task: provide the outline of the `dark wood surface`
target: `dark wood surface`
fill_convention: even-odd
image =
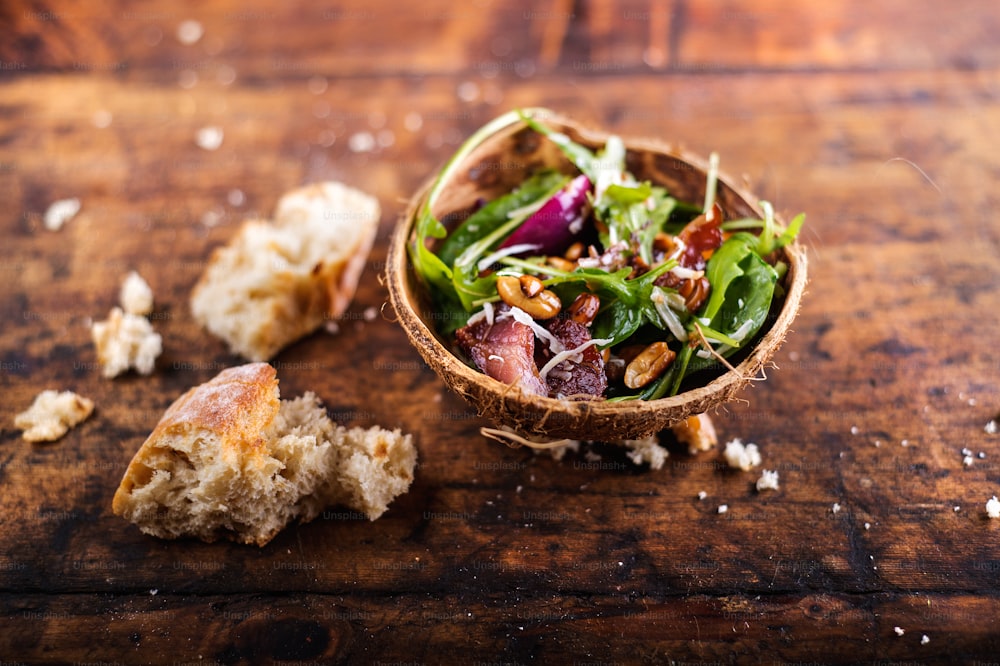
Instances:
[[[1000,522],[986,518],[985,501],[1000,491],[1000,437],[983,431],[1000,410],[1000,362],[994,338],[1000,326],[1000,197],[1000,10],[994,2],[699,2],[397,3],[117,2],[94,4],[15,0],[0,7],[0,390],[0,659],[4,663],[733,663],[990,663],[1000,652]],[[411,193],[479,124],[517,105],[544,105],[610,130],[678,142],[699,153],[720,152],[723,164],[786,215],[806,211],[811,281],[800,317],[767,377],[714,417],[721,436],[758,443],[767,468],[780,470],[781,490],[758,495],[755,474],[726,470],[719,451],[691,456],[674,446],[664,470],[637,469],[614,450],[556,460],[482,439],[479,418],[422,363],[390,317],[366,317],[387,300],[379,280],[391,228]],[[415,434],[421,458],[413,488],[374,524],[335,507],[311,524],[289,528],[266,547],[156,541],[110,513],[111,498],[130,458],[173,398],[239,360],[192,322],[187,298],[212,248],[226,241],[245,217],[269,214],[281,192],[318,179],[339,179],[378,195],[385,213],[362,285],[337,334],[313,335],[275,358],[284,396],[315,390],[343,424],[397,426]],[[151,377],[100,378],[86,323],[106,316],[129,269],[137,269],[153,286],[164,351]],[[12,420],[44,388],[72,389],[96,401],[96,414],[55,444],[22,442]],[[83,209],[60,232],[45,231],[40,220],[50,201],[79,196]],[[223,146],[206,152],[193,139],[205,125],[224,129]],[[177,27],[186,18],[200,21],[205,35],[192,46],[178,42]]]

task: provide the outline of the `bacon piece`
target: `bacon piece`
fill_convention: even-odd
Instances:
[[[483,373],[506,384],[519,385],[526,394],[548,395],[549,391],[540,376],[534,360],[535,336],[531,328],[510,318],[495,320],[492,325],[484,320],[457,330],[455,335],[459,345]]]
[[[722,244],[722,233],[720,226],[723,221],[724,213],[717,202],[708,213],[700,215],[687,224],[677,237],[686,245],[684,250],[679,259],[680,266],[696,270],[701,270],[705,268],[708,258]]]
[[[603,396],[607,388],[607,379],[604,369],[604,360],[600,350],[596,346],[590,345],[580,352],[580,360],[567,359],[549,371],[545,377],[551,397],[576,395]],[[557,318],[547,323],[546,328],[568,349],[574,349],[592,339],[590,329],[581,323],[565,318]],[[539,347],[535,356],[540,368],[554,356],[547,347]]]

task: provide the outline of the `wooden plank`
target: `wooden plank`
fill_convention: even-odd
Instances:
[[[397,594],[389,598],[306,594],[282,595],[185,596],[154,589],[135,596],[82,595],[54,599],[41,595],[0,596],[0,650],[8,660],[30,655],[36,663],[90,662],[150,663],[169,653],[174,663],[251,663],[295,661],[313,663],[480,663],[499,660],[528,664],[532,659],[563,660],[591,655],[605,663],[662,663],[667,660],[731,661],[824,659],[824,663],[853,663],[886,659],[933,663],[964,663],[991,657],[1000,646],[996,632],[985,619],[1000,611],[996,598],[965,595],[888,594],[856,596],[819,593],[802,597],[731,595],[713,598],[697,594],[677,599],[596,597],[575,601],[521,593],[497,607],[467,595],[451,593],[433,600],[424,595]],[[421,636],[419,642],[393,640],[400,635]]]

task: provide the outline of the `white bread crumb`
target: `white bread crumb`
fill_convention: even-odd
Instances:
[[[377,200],[362,192],[338,183],[329,182],[310,185],[287,193],[277,204],[274,222],[254,220],[245,223],[228,245],[216,250],[191,296],[191,309],[197,321],[228,344],[231,351],[251,360],[260,361],[271,359],[281,348],[313,332],[345,311],[353,298],[375,236],[380,218],[380,208]]]
[[[71,219],[80,211],[81,204],[78,198],[69,198],[55,201],[49,206],[44,215],[43,221],[45,228],[51,231],[58,231],[67,222]]]
[[[894,626],[894,631],[897,636],[902,636],[905,634],[905,630],[898,626]]]
[[[140,374],[147,375],[153,371],[156,359],[162,351],[162,337],[154,331],[149,321],[143,317],[124,312],[120,307],[113,307],[106,321],[94,322],[91,327],[92,338],[97,350],[98,359],[102,366],[102,375],[107,378],[113,378],[125,372],[130,368],[136,369]]]
[[[722,504],[718,506],[717,510],[718,514],[724,514],[728,512],[728,508],[729,508],[727,504]]]
[[[756,488],[758,492],[766,490],[779,490],[779,472],[764,469],[756,483]]]
[[[153,310],[153,292],[147,282],[135,271],[130,271],[123,282],[120,291],[119,298],[121,306],[126,313],[137,315],[147,315]]]
[[[411,486],[417,455],[411,436],[375,427],[346,429],[333,423],[313,393],[281,401],[274,368],[264,362],[229,368],[205,384],[191,389],[173,403],[132,460],[112,501],[114,513],[136,524],[145,533],[162,538],[195,537],[209,542],[221,538],[263,546],[292,521],[308,522],[329,506],[341,503],[373,520],[384,514],[390,502]]]
[[[839,513],[841,509],[841,505],[838,503],[834,503],[831,508],[831,513],[835,514]]]
[[[921,645],[925,645],[929,643],[930,641],[930,637],[925,634],[923,635],[922,635],[920,643]]]
[[[1000,499],[999,501],[995,495],[991,499],[986,502],[986,511],[989,518],[993,519],[1000,518]]]
[[[996,419],[992,419],[985,425],[984,430],[987,434],[996,434],[998,431],[998,424]]]
[[[30,442],[54,441],[60,438],[70,429],[89,417],[95,407],[92,401],[69,391],[58,392],[54,390],[45,390],[37,395],[29,408],[15,417],[14,426],[24,431],[21,438]]]
[[[206,126],[197,131],[195,141],[197,146],[205,150],[210,151],[216,150],[222,145],[224,137],[224,133],[222,128],[215,126]]]
[[[644,439],[632,440],[620,440],[615,443],[628,449],[627,456],[635,465],[640,465],[647,462],[652,470],[658,470],[662,468],[669,454],[667,450],[659,445],[659,441],[655,435]]]
[[[735,468],[747,471],[761,464],[762,460],[757,445],[752,443],[744,445],[741,439],[736,438],[726,443],[724,452],[724,456],[729,466]]]

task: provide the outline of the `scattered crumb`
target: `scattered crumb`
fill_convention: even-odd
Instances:
[[[1000,518],[1000,499],[999,501],[995,495],[986,503],[986,511],[989,518],[993,519]]]
[[[150,589],[149,592],[151,596],[154,596],[158,594],[158,589],[156,588],[152,588],[154,589]]]
[[[657,470],[662,469],[669,454],[667,450],[659,445],[658,440],[654,435],[645,439],[633,440],[621,440],[615,443],[628,449],[627,456],[635,465],[641,465],[647,462],[652,470]]]
[[[860,431],[858,427],[856,426],[851,426],[850,431],[851,435],[858,435]]]
[[[752,443],[744,445],[740,439],[736,438],[726,443],[724,452],[724,456],[729,466],[747,471],[761,464],[762,460],[756,445]]]
[[[838,503],[834,503],[831,508],[831,513],[835,514],[839,513],[841,509],[841,505]]]
[[[963,448],[961,452],[963,456],[969,456],[973,455],[971,450],[967,448]]]
[[[959,512],[961,508],[961,507],[957,505],[953,507],[953,511],[955,512]]]
[[[865,522],[864,525],[864,529],[866,530],[870,530],[871,526],[872,525],[868,522]]]
[[[80,200],[76,198],[70,198],[55,201],[49,206],[44,215],[44,227],[50,231],[58,231],[67,222],[71,219],[79,212],[81,205]]]
[[[160,335],[154,332],[151,324],[146,318],[124,312],[120,307],[114,307],[107,320],[93,323],[91,327],[92,338],[97,350],[98,359],[102,366],[102,375],[107,378],[115,377],[131,368],[135,368],[140,374],[149,375],[153,370],[156,359],[162,351],[162,340]]]
[[[176,34],[178,41],[185,45],[191,45],[196,43],[202,38],[204,31],[202,24],[195,20],[186,20],[181,22],[178,26]]]
[[[970,467],[973,465],[974,461],[973,457],[970,455],[966,455],[963,459],[963,465],[966,467]]]
[[[728,512],[728,505],[726,504],[723,504],[719,505],[717,510],[719,514],[724,514]]]
[[[16,415],[14,425],[23,431],[22,439],[31,442],[56,441],[71,428],[88,418],[93,411],[94,405],[92,401],[69,391],[58,392],[54,390],[44,390],[36,396],[31,406],[23,412]]]
[[[351,152],[359,153],[366,152],[371,152],[376,146],[376,139],[369,131],[360,131],[351,135],[348,140],[348,146]]]
[[[894,628],[894,632],[895,632],[897,636],[902,636],[905,634],[905,630],[898,626],[897,626],[895,627]]]
[[[125,312],[135,315],[147,315],[153,310],[153,293],[147,282],[135,271],[131,271],[126,277],[121,287],[119,298],[121,306]]]
[[[370,306],[364,310],[363,315],[364,320],[368,322],[374,321],[378,315],[378,310],[375,306]]]
[[[996,419],[992,419],[985,425],[984,430],[987,434],[996,434],[998,431],[998,424]]]
[[[766,490],[779,490],[779,472],[764,469],[756,483],[756,488],[758,492]]]
[[[930,642],[930,638],[925,634],[926,635],[922,635],[920,642],[921,645],[925,645],[929,643]]]
[[[984,452],[979,452],[976,456],[980,459],[985,459],[986,457],[986,453]]]
[[[698,492],[697,496],[699,500],[700,501],[701,501],[707,498],[707,492],[702,490]]]
[[[222,145],[224,137],[224,133],[222,128],[217,126],[207,126],[198,130],[195,140],[196,144],[201,148],[205,150],[212,151],[216,150]]]
[[[909,446],[909,442],[907,439],[903,439],[902,441],[901,439],[901,446],[903,447],[907,447]]]

